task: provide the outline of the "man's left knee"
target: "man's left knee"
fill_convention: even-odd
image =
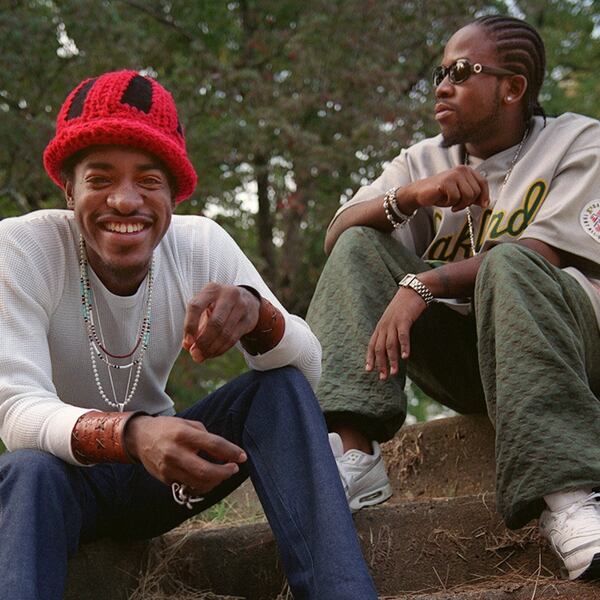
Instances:
[[[257,376],[261,384],[268,386],[283,386],[292,388],[299,391],[311,390],[310,386],[306,378],[300,370],[292,366],[287,366],[265,371],[257,372]]]
[[[476,295],[481,284],[487,286],[492,285],[499,280],[499,276],[518,271],[519,272],[532,268],[536,269],[541,267],[544,261],[542,257],[534,251],[524,246],[514,243],[507,242],[496,245],[486,252],[476,277],[475,288]]]
[[[494,269],[498,267],[504,268],[507,265],[513,265],[516,263],[528,262],[540,256],[532,250],[520,244],[508,242],[504,242],[496,245],[486,252],[483,260],[482,267]]]
[[[280,410],[285,406],[291,407],[290,410],[297,410],[301,406],[305,408],[315,409],[321,412],[317,399],[311,387],[303,373],[295,367],[287,366],[258,373],[256,373],[263,393],[261,395],[262,403],[266,402],[275,409]]]

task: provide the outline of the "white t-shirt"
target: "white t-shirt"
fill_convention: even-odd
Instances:
[[[91,409],[112,410],[101,398],[94,380],[86,328],[83,320],[78,261],[79,232],[71,210],[44,210],[0,221],[0,436],[9,449],[35,448],[50,452],[68,462],[78,464],[71,451],[70,438],[72,429],[79,416]],[[181,349],[186,302],[208,282],[251,286],[281,310],[286,321],[285,334],[277,346],[265,354],[254,356],[244,353],[247,364],[253,369],[264,370],[289,365],[299,367],[314,388],[320,376],[321,351],[319,342],[303,320],[287,313],[263,281],[257,271],[228,234],[216,223],[204,217],[174,215],[170,227],[154,253],[155,264],[150,342],[144,361],[138,388],[126,410],[143,410],[151,414],[173,414],[173,403],[165,392],[166,380]],[[145,306],[145,281],[133,296],[118,296],[108,291],[90,268],[90,277],[95,303],[94,309],[100,316],[106,347],[115,353],[126,353],[134,343]],[[128,372],[112,370],[118,399],[124,398]],[[108,398],[113,397],[106,365],[97,360],[101,381]]]
[[[527,139],[505,185],[503,181],[517,150],[517,145],[481,161],[471,161],[471,166],[488,180],[491,202],[489,209],[472,206],[476,246],[485,249],[498,242],[513,241],[520,238],[535,238],[582,259],[582,264],[564,269],[581,284],[591,300],[600,325],[600,121],[568,112],[557,118],[548,118],[545,127],[542,117],[535,117]],[[452,212],[450,208],[429,207],[420,209],[408,226],[394,231],[392,236],[426,260],[457,261],[472,256],[466,211]],[[334,218],[352,205],[375,198],[395,186],[401,187],[463,164],[465,155],[458,145],[447,148],[441,146],[442,136],[424,140],[401,152],[372,184],[360,188],[352,199],[341,207]]]

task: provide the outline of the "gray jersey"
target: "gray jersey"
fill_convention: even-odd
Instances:
[[[507,181],[503,183],[517,150],[517,145],[481,161],[470,162],[471,166],[488,180],[491,200],[490,208],[471,207],[477,247],[485,250],[495,243],[533,237],[583,260],[578,269],[571,267],[565,270],[576,278],[590,296],[600,324],[600,121],[567,112],[558,118],[548,118],[545,127],[542,117],[534,118],[531,130]],[[453,213],[449,208],[429,207],[420,209],[408,227],[395,231],[392,235],[427,260],[456,261],[472,256],[466,210]],[[360,188],[351,201],[341,207],[337,214],[357,203],[373,199],[395,186],[403,186],[455,167],[464,162],[464,154],[459,146],[441,147],[441,135],[423,141],[401,152],[372,184]]]

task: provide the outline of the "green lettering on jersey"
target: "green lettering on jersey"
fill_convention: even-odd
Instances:
[[[499,211],[494,211],[490,217],[488,225],[488,230],[489,234],[486,236],[490,239],[494,239],[497,238],[506,233],[507,229],[501,227],[502,222],[505,216],[506,212],[501,210]]]
[[[468,223],[466,220],[460,232],[457,237],[456,236],[449,255],[447,258],[448,261],[456,261],[459,250],[463,250],[462,258],[468,258],[472,255]]]
[[[434,260],[447,261],[448,250],[453,236],[446,236],[436,240],[434,244],[430,247],[427,253],[427,260]]]
[[[484,243],[484,238],[486,233],[489,226],[489,220],[492,214],[492,209],[486,209],[482,212],[480,225],[476,241],[476,250],[479,251]]]
[[[428,250],[427,255],[427,260],[437,260],[446,262],[456,260],[459,252],[462,248],[462,258],[467,258],[471,256],[471,251],[469,231],[467,221],[465,221],[461,230],[456,234],[439,238]]]
[[[481,248],[486,239],[493,240],[505,235],[513,237],[518,237],[534,219],[546,197],[548,189],[547,183],[540,179],[532,183],[524,195],[521,205],[516,209],[508,214],[503,210],[494,211],[488,208],[482,212],[479,230],[476,235],[476,251]],[[452,235],[441,237],[432,244],[427,252],[427,260],[456,261],[459,258],[468,258],[472,255],[470,241],[468,223],[466,219],[460,230]],[[434,229],[435,233],[440,229],[443,216],[441,211],[434,210],[433,217]],[[458,255],[462,249],[462,256]]]
[[[433,214],[433,228],[435,233],[437,233],[440,229],[443,218],[443,216],[442,211],[438,209],[434,209]]]
[[[532,183],[525,194],[522,201],[521,206],[507,215],[506,211],[494,211],[482,231],[485,231],[484,236],[489,240],[497,239],[504,235],[508,235],[512,237],[518,237],[534,219],[545,199],[548,191],[548,186],[546,182],[540,179]]]
[[[509,219],[507,227],[509,235],[515,237],[519,236],[534,219],[547,194],[548,187],[543,180],[538,180],[531,185],[525,196],[522,207],[514,212]]]

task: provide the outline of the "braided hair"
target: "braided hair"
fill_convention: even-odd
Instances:
[[[545,121],[546,115],[538,100],[538,95],[544,79],[546,63],[544,43],[536,29],[524,21],[510,16],[492,15],[478,18],[471,23],[485,29],[496,43],[497,51],[502,67],[526,77],[528,84],[525,97],[526,101],[524,109],[526,122],[534,115],[543,116]]]

